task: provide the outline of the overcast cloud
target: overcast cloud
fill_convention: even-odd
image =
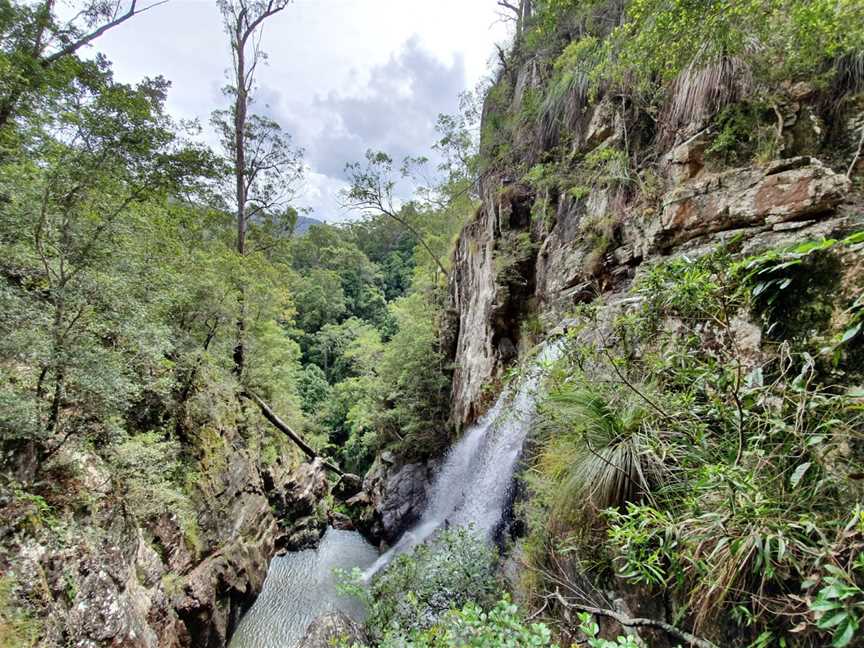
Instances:
[[[300,202],[312,209],[312,216],[331,221],[348,218],[338,207],[337,194],[344,185],[344,163],[361,159],[368,148],[381,149],[398,159],[408,155],[426,155],[435,139],[434,126],[438,113],[456,111],[459,93],[476,85],[486,74],[494,43],[507,38],[507,27],[498,20],[495,0],[298,0],[265,24],[264,47],[270,58],[258,75],[259,88],[255,109],[276,119],[305,151],[309,171]],[[225,105],[221,92],[231,60],[215,2],[208,0],[172,0],[106,34],[94,47],[112,59],[118,79],[130,82],[160,73],[173,82],[167,107],[177,118],[197,118],[205,126],[213,109]]]

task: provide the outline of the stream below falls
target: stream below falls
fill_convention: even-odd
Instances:
[[[382,556],[357,533],[329,529],[317,549],[293,553],[273,559],[262,593],[240,623],[229,648],[294,648],[303,637],[308,626],[314,619],[329,611],[339,610],[360,621],[364,612],[360,603],[336,594],[333,568],[361,568],[367,582],[396,556],[433,537],[436,531],[449,525],[470,526],[491,541],[503,518],[505,509],[511,501],[515,470],[536,414],[537,388],[547,369],[561,354],[563,342],[557,341],[543,346],[516,384],[505,390],[485,416],[467,429],[460,440],[451,448],[429,488],[426,509],[418,522]]]
[[[378,558],[378,551],[358,533],[329,528],[317,548],[294,552],[273,558],[262,590],[251,609],[243,617],[230,641],[229,648],[293,648],[303,638],[310,623],[321,615],[338,610],[357,620],[362,620],[364,612],[363,605],[354,598],[338,595],[333,569],[340,568],[349,571],[353,568],[367,569]]]

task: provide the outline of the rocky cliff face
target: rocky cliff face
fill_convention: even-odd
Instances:
[[[129,502],[119,490],[123,487],[106,462],[91,450],[68,445],[53,462],[64,474],[52,474],[68,503],[67,511],[53,506],[49,514],[43,501],[25,505],[10,492],[3,496],[2,563],[4,575],[15,579],[22,595],[42,614],[38,622],[41,645],[159,647],[223,647],[237,622],[261,589],[271,558],[285,546],[318,541],[327,519],[316,513],[327,486],[321,466],[303,465],[292,474],[282,459],[262,466],[257,449],[249,446],[237,429],[222,429],[205,444],[202,437],[194,443],[200,454],[189,460],[194,469],[194,518],[172,512],[144,519],[133,514],[136,502]]]
[[[450,291],[450,306],[455,368],[452,395],[452,421],[459,427],[473,421],[484,409],[502,373],[521,351],[554,327],[577,304],[624,291],[641,265],[669,256],[707,250],[736,235],[743,238],[748,253],[792,242],[827,236],[852,229],[858,224],[855,208],[861,197],[851,189],[860,165],[847,177],[848,158],[852,157],[864,112],[859,107],[832,129],[814,116],[817,110],[812,88],[799,84],[786,86],[779,150],[797,154],[733,167],[705,159],[715,128],[708,119],[685,125],[662,141],[646,129],[624,99],[600,98],[578,118],[567,160],[634,158],[628,147],[641,146],[641,166],[629,170],[626,182],[604,179],[596,173],[588,185],[580,188],[578,162],[562,162],[555,169],[565,180],[556,184],[537,180],[536,173],[554,153],[552,145],[539,145],[530,132],[517,137],[509,159],[492,163],[481,180],[482,205],[457,242]],[[513,88],[505,110],[514,113],[526,92],[543,88],[536,74],[536,59],[502,73],[496,87]]]
[[[446,342],[454,362],[451,418],[456,427],[465,427],[482,414],[500,388],[507,369],[541,340],[567,333],[575,359],[568,368],[586,385],[623,385],[628,379],[617,373],[614,356],[635,358],[675,352],[655,349],[630,325],[650,299],[644,292],[645,281],[666,268],[687,268],[698,259],[723,258],[725,263],[811,241],[841,239],[864,228],[862,166],[859,158],[864,116],[864,99],[859,90],[829,102],[807,83],[787,83],[776,89],[771,112],[761,112],[750,126],[768,133],[771,149],[759,152],[745,147],[746,133],[725,131],[718,112],[696,112],[690,121],[662,127],[662,97],[651,115],[627,89],[597,90],[597,96],[557,95],[562,55],[536,48],[522,53],[518,41],[486,99],[481,154],[486,167],[481,179],[479,208],[457,242],[451,279]],[[748,306],[727,314],[723,330],[684,316],[665,319],[658,328],[693,344],[693,356],[715,357],[721,340],[735,349],[740,375],[761,375],[762,367],[775,360],[795,334],[805,338],[818,329],[828,340],[839,338],[861,293],[862,247],[854,236],[831,253],[830,270],[809,269],[806,284],[784,318],[803,328],[788,339],[777,335],[774,324]],[[591,537],[590,522],[573,527],[555,519],[547,488],[563,485],[551,478],[534,491],[531,478],[520,495],[536,527],[523,547],[544,547],[525,562],[528,581],[549,566],[588,592],[594,586],[608,608],[627,617],[679,620],[687,604],[677,600],[672,587],[649,589],[609,572],[586,569],[596,547],[604,545],[605,529]],[[724,639],[716,645],[746,644],[741,629],[719,614],[703,632]],[[555,553],[556,523],[566,528],[559,538],[590,537],[570,558]],[[666,635],[649,636],[638,630],[647,646],[675,646]],[[530,602],[537,584],[514,583],[514,592]],[[564,606],[556,612],[565,630],[573,625],[572,610]],[[737,274],[730,280],[755,298],[758,290]],[[546,116],[558,103],[566,107],[550,120],[567,133],[555,132]],[[611,639],[626,630],[603,621],[604,630]],[[820,325],[807,322],[808,308],[819,312]],[[571,461],[566,444],[554,460]],[[550,577],[546,592],[556,591],[561,581]],[[718,142],[722,133],[731,143],[724,154]],[[848,373],[843,380],[856,385],[861,374]],[[859,351],[851,351],[851,365],[860,368]],[[548,596],[532,602],[547,611]],[[662,380],[660,368],[645,381]],[[591,499],[566,490],[572,500]],[[533,468],[542,473],[542,455]],[[730,256],[708,254],[721,249]],[[565,640],[582,640],[574,633]]]

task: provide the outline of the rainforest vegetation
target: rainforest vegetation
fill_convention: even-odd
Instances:
[[[705,167],[713,172],[815,154],[860,192],[864,113],[864,3],[859,0],[544,0],[498,3],[515,30],[487,83],[461,97],[459,113],[438,117],[437,140],[405,161],[371,149],[362,160],[345,160],[348,186],[338,198],[353,219],[301,228],[304,154],[277,122],[255,111],[258,33],[273,14],[292,11],[289,0],[219,0],[233,66],[222,105],[214,105],[209,126],[219,144],[205,145],[201,125],[173,120],[164,107],[171,83],[160,76],[122,84],[105,57],[84,54],[102,34],[148,10],[136,3],[88,2],[70,19],[50,1],[0,0],[0,546],[0,645],[43,646],[41,604],[7,571],[32,538],[58,548],[96,530],[87,517],[106,504],[144,528],[168,514],[176,516],[186,550],[201,558],[219,545],[202,530],[199,503],[238,445],[251,451],[262,472],[320,455],[335,471],[363,475],[385,451],[408,464],[440,457],[459,434],[450,416],[454,366],[451,313],[456,239],[484,202],[504,202],[517,184],[531,192],[530,231],[500,233],[492,262],[502,304],[536,281],[524,270],[554,226],[558,205],[588,200],[600,189],[613,196],[601,217],[579,222],[588,285],[562,316],[563,355],[547,368],[513,513],[519,530],[492,548],[469,529],[446,529],[432,545],[399,557],[369,588],[354,574],[343,574],[343,588],[367,603],[366,631],[372,646],[640,646],[632,628],[648,626],[672,646],[864,646],[864,310],[861,232],[757,250],[733,235],[698,254],[661,256],[640,268],[625,290],[630,307],[609,318],[602,293],[618,281],[608,270],[625,220],[644,222],[662,212],[659,160],[689,123],[705,123]],[[819,130],[832,138],[849,124],[860,138],[849,147],[792,145],[783,137],[786,96],[805,83]],[[557,328],[530,303],[507,321],[525,357],[485,387],[491,399],[519,379],[533,345]],[[602,101],[620,114],[625,137],[584,147],[586,110]],[[616,587],[645,600],[663,600],[672,614],[667,620],[630,618],[608,601]],[[86,454],[108,469],[107,495],[97,497],[74,462]],[[755,325],[760,349],[742,348],[741,330]],[[515,69],[532,68],[532,83],[516,89]],[[70,587],[44,596],[73,603],[77,593]],[[484,196],[482,179],[506,177]],[[506,561],[516,564],[516,577],[501,575]],[[169,591],[185,575],[161,579]]]

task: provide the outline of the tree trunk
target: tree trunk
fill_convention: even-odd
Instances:
[[[255,402],[264,417],[272,424],[283,433],[311,459],[318,459],[322,457],[310,446],[292,429],[278,417],[266,403],[266,402],[254,393],[249,391],[243,391],[241,396]],[[337,466],[322,459],[323,466],[340,476],[344,474]]]
[[[246,81],[245,40],[242,33],[242,27],[239,21],[234,36],[236,52],[236,91],[234,111],[234,165],[236,200],[236,214],[237,224],[236,251],[241,257],[245,255],[246,224],[246,207],[247,199],[246,192],[245,143],[244,137],[248,106],[248,93]],[[236,340],[233,352],[234,372],[238,379],[242,378],[245,361],[245,288],[241,281],[239,293],[239,312],[236,324]]]
[[[54,376],[53,393],[46,430],[47,437],[50,438],[56,430],[59,423],[61,405],[65,390],[65,368],[63,323],[65,312],[65,300],[61,292],[64,288],[60,287],[54,296],[54,315],[52,329],[52,356]]]

